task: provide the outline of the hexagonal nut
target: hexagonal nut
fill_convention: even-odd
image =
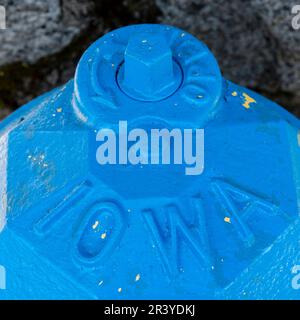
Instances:
[[[124,80],[124,84],[128,87],[145,94],[151,94],[159,91],[171,84],[174,80],[172,52],[165,39],[162,35],[151,33],[137,33],[130,38],[125,53]]]

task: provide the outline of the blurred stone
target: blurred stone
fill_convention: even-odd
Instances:
[[[6,9],[7,29],[0,31],[0,41],[1,45],[0,54],[0,65],[7,64],[19,61],[33,63],[39,59],[48,55],[58,52],[65,47],[78,35],[87,27],[91,20],[94,7],[94,1],[90,0],[85,1],[75,0],[14,0],[2,0],[1,3]]]
[[[7,108],[0,107],[0,120],[4,118],[10,114],[11,112],[11,110]]]

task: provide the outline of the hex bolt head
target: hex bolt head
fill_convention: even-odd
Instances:
[[[125,52],[124,77],[123,82],[125,86],[147,96],[155,95],[155,93],[160,91],[172,84],[174,81],[174,75],[172,53],[170,48],[167,43],[166,39],[162,35],[151,33],[137,33],[130,38]]]

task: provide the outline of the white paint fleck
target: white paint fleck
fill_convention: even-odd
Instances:
[[[92,227],[94,230],[96,229],[99,224],[99,221],[95,221],[95,222]]]
[[[226,217],[228,216],[224,217],[224,221],[227,223],[231,223],[231,221],[230,217]]]
[[[135,281],[138,282],[140,280],[141,276],[140,274],[137,274],[135,278]]]

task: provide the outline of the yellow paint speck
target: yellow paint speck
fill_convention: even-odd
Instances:
[[[118,292],[121,293],[122,292],[122,288],[118,288]]]
[[[99,221],[95,221],[95,222],[92,227],[94,230],[96,229],[99,224]]]
[[[229,217],[225,217],[224,220],[226,223],[231,223],[231,219]]]
[[[107,235],[108,234],[105,233],[101,234],[101,239],[103,239],[103,241],[106,237]]]
[[[59,113],[61,113],[62,112],[62,108],[57,108],[57,110],[55,110]]]
[[[137,274],[135,278],[135,280],[136,282],[140,280],[141,276],[140,274]]]
[[[233,93],[232,91],[232,96],[236,97],[238,94],[235,90]]]
[[[245,99],[244,104],[243,102],[243,106],[247,109],[251,108],[250,107],[251,102],[252,103],[256,103],[256,100],[251,97],[245,93],[242,94]]]

